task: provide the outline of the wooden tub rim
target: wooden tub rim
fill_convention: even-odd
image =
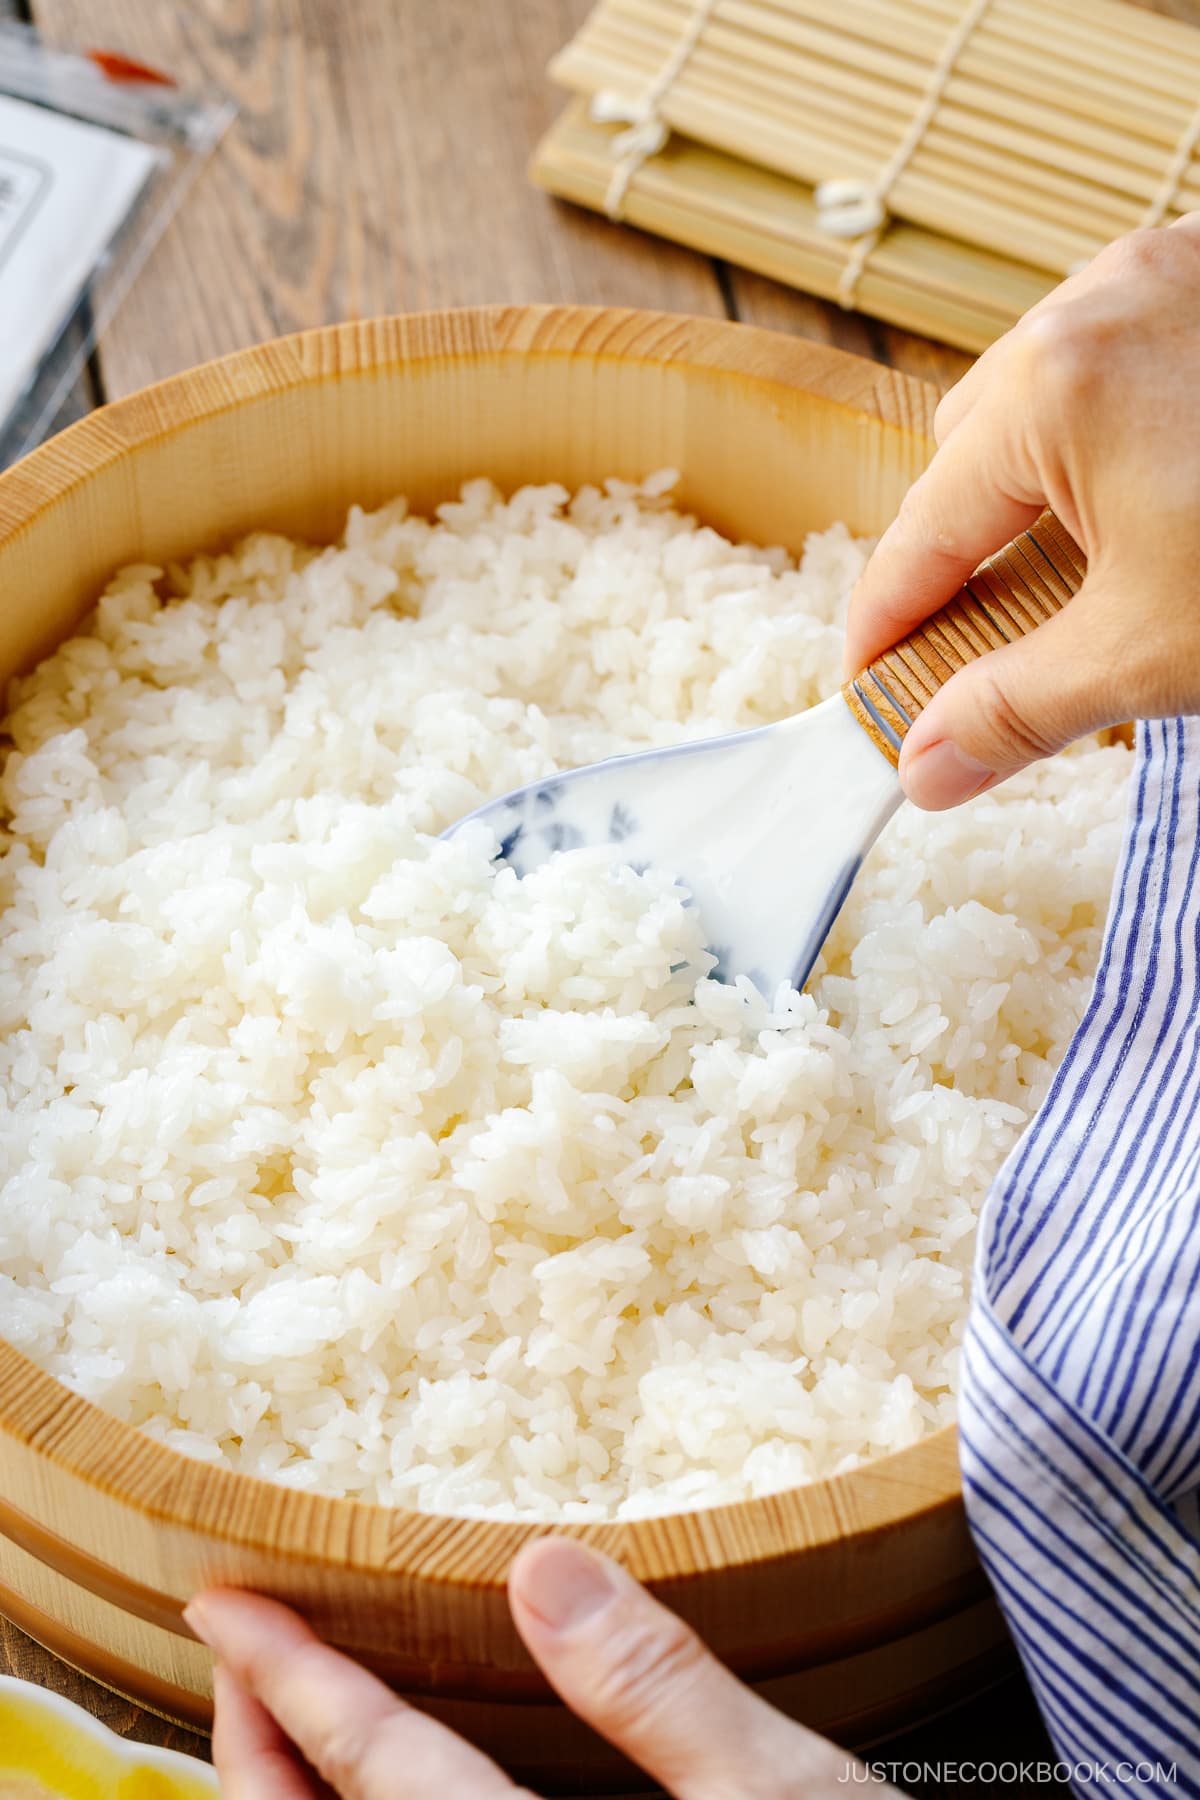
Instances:
[[[231,1550],[263,1552],[288,1562],[482,1588],[502,1588],[512,1557],[525,1541],[552,1531],[570,1535],[614,1555],[642,1580],[670,1582],[733,1568],[785,1560],[805,1551],[900,1532],[937,1514],[962,1515],[955,1426],[940,1427],[907,1448],[872,1459],[851,1471],[759,1498],[636,1520],[580,1523],[475,1519],[318,1495],[186,1457],[78,1396],[0,1338],[0,1437],[21,1444],[85,1484],[163,1525],[210,1534]],[[929,447],[935,390],[901,372],[820,344],[725,320],[601,306],[511,304],[424,312],[315,328],[223,356],[108,404],[62,432],[0,476],[0,544],[31,528],[37,514],[119,460],[209,419],[282,391],[424,362],[539,356],[686,365],[749,383],[799,390]]]
[[[800,1552],[888,1535],[940,1512],[961,1512],[956,1426],[942,1426],[906,1448],[871,1459],[855,1469],[763,1497],[634,1520],[573,1522],[479,1519],[325,1496],[194,1459],[161,1443],[67,1388],[0,1338],[0,1437],[23,1445],[47,1463],[159,1524],[210,1535],[231,1550],[267,1553],[291,1563],[484,1587],[503,1587],[509,1564],[522,1544],[552,1532],[572,1536],[615,1556],[641,1580],[665,1582],[790,1558]]]
[[[891,367],[823,344],[728,320],[621,307],[513,303],[389,315],[296,332],[212,359],[96,409],[0,473],[0,541],[7,541],[32,523],[34,515],[130,452],[164,440],[197,423],[282,391],[414,364],[535,355],[669,365],[682,362],[711,373],[804,392],[907,437],[923,439],[930,453],[937,394],[932,385]]]

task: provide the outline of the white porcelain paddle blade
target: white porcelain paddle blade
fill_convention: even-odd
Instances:
[[[668,870],[691,892],[722,979],[746,974],[769,996],[785,981],[802,987],[866,852],[903,797],[895,770],[859,727],[839,694],[803,715],[763,728],[610,760],[520,789],[470,815],[495,829],[503,857],[522,875],[559,850],[610,843],[625,863]]]
[[[1050,512],[984,564],[949,603],[819,707],[770,727],[604,762],[518,791],[471,815],[494,826],[508,860],[524,873],[558,849],[612,843],[626,862],[669,870],[690,890],[723,976],[749,975],[770,998],[783,981],[802,987],[867,851],[903,796],[895,770],[904,737],[933,694],[969,662],[1038,628],[1072,599],[1087,574],[1084,553]]]

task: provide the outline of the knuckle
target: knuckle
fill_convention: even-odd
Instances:
[[[441,1725],[424,1712],[406,1702],[397,1701],[397,1709],[367,1734],[350,1778],[351,1785],[338,1787],[343,1800],[377,1800],[378,1796],[395,1792],[398,1770],[410,1771],[414,1788],[427,1789],[438,1776],[444,1779],[444,1731]]]
[[[935,441],[940,445],[944,442],[958,413],[961,402],[956,388],[951,388],[940,399],[935,409],[933,423]]]
[[[1043,758],[1054,753],[1060,745],[1029,721],[998,680],[987,669],[985,663],[980,665],[979,692],[973,697],[978,716],[991,741],[1001,747],[1014,766]]]
[[[973,569],[978,559],[966,536],[947,508],[939,505],[938,509],[924,508],[907,524],[904,545],[906,560],[901,577],[878,610],[882,621],[893,634],[890,643],[913,628],[915,602],[921,593],[937,591],[940,599],[944,583],[950,583],[953,592]],[[914,558],[920,558],[914,571]]]
[[[395,1712],[385,1718],[348,1716],[331,1723],[323,1732],[319,1742],[306,1751],[322,1779],[345,1800],[367,1800],[367,1796],[387,1791],[396,1769],[421,1747],[409,1742],[415,1724],[418,1738],[424,1716],[397,1699]]]
[[[605,1719],[607,1728],[619,1733],[651,1720],[667,1707],[676,1707],[682,1696],[704,1673],[707,1655],[699,1641],[683,1623],[668,1614],[666,1621],[631,1620],[615,1634],[607,1649],[606,1667],[595,1684],[597,1708]]]
[[[935,484],[922,476],[904,495],[889,537],[889,545],[905,550],[915,543],[919,544],[923,553],[936,560],[945,559],[954,560],[958,554],[958,538],[953,525],[935,491]]]
[[[1106,323],[1108,334],[1114,337],[1128,332],[1132,315],[1154,298],[1161,300],[1184,283],[1189,297],[1194,290],[1196,256],[1200,246],[1200,236],[1195,231],[1153,228],[1133,231],[1107,245],[1096,256],[1092,266],[1102,285],[1093,291],[1092,300],[1098,308],[1108,301]],[[1186,216],[1177,223],[1187,224]]]
[[[1106,274],[1141,276],[1159,270],[1170,257],[1174,246],[1166,233],[1158,229],[1139,229],[1126,234],[1105,248],[1097,262]]]
[[[1026,386],[1036,395],[1050,390],[1059,398],[1075,399],[1095,385],[1103,368],[1103,360],[1098,354],[1105,333],[1097,321],[1069,307],[1047,311],[1028,320],[1020,332],[1019,359]]]
[[[1173,220],[1169,230],[1163,234],[1169,238],[1172,254],[1181,257],[1187,257],[1191,262],[1200,250],[1200,208],[1185,213]]]
[[[372,1739],[355,1726],[342,1724],[333,1728],[324,1739],[314,1760],[318,1774],[346,1800],[356,1800],[364,1791],[363,1782],[364,1770],[373,1751]]]

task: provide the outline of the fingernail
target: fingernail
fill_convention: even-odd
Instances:
[[[548,1626],[557,1632],[576,1628],[610,1601],[617,1592],[609,1566],[605,1560],[582,1546],[563,1539],[549,1539],[540,1544],[520,1574],[520,1594],[523,1602]]]
[[[917,806],[930,810],[940,810],[957,805],[977,795],[998,779],[996,773],[985,764],[970,756],[949,740],[940,740],[902,760],[901,775],[906,794]]]
[[[182,1618],[189,1628],[200,1641],[212,1648],[212,1639],[206,1613],[201,1599],[194,1597],[183,1609]]]

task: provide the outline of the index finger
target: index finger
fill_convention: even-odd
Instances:
[[[218,1664],[214,1672],[215,1717],[212,1738],[212,1754],[224,1800],[252,1800],[267,1793],[275,1800],[320,1800],[316,1780],[303,1769],[300,1757],[276,1722],[258,1700],[244,1690],[224,1665]],[[319,1790],[327,1796],[328,1788]]]
[[[194,1599],[185,1611],[188,1624],[216,1654],[239,1685],[262,1704],[313,1768],[346,1800],[490,1800],[514,1800],[519,1791],[492,1761],[433,1719],[401,1700],[383,1683],[351,1659],[325,1646],[302,1619],[285,1607],[260,1596],[236,1590],[210,1590]]]
[[[1021,466],[1025,461],[1010,435],[1007,441],[993,405],[978,402],[958,426],[909,491],[893,524],[884,532],[854,590],[846,623],[845,676],[852,678],[952,598],[981,562],[1034,522],[1046,503],[1032,470]]]

